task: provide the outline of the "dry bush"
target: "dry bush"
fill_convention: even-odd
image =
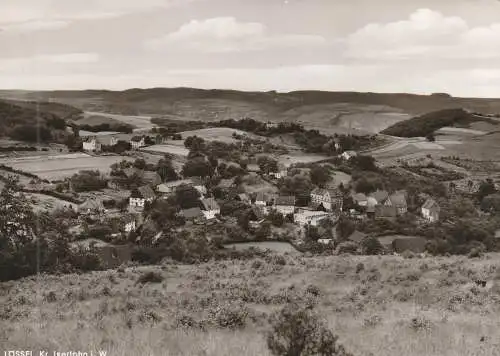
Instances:
[[[337,343],[338,337],[332,333],[311,309],[301,307],[296,304],[289,304],[280,311],[274,314],[270,320],[272,327],[267,336],[267,345],[272,355],[277,356],[352,356],[350,353],[346,352],[343,346]]]

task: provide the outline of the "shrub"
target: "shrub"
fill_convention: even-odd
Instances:
[[[157,272],[151,271],[145,273],[140,276],[137,282],[142,284],[149,283],[161,283],[164,279],[162,275]]]
[[[232,329],[241,328],[245,326],[248,315],[248,310],[243,307],[235,305],[231,305],[227,306],[223,305],[224,306],[218,306],[214,309],[210,311],[210,316],[213,322],[215,322],[218,327],[223,328],[227,328]]]
[[[339,244],[338,249],[337,249],[339,254],[344,254],[342,253],[351,254],[356,254],[358,249],[358,245],[355,243],[350,241],[346,241]]]
[[[267,336],[267,344],[271,354],[275,356],[311,356],[315,355],[350,356],[351,354],[345,351],[343,346],[337,344],[338,338],[321,322],[316,314],[312,310],[301,307],[295,304],[289,304],[283,308],[280,312],[275,313],[270,320],[272,327]]]

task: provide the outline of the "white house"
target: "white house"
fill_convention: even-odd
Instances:
[[[286,168],[284,165],[280,164],[278,164],[278,170],[275,172],[269,172],[269,176],[270,176],[276,179],[280,179],[286,177],[288,173]]]
[[[197,190],[202,197],[207,194],[207,189],[205,185],[203,184],[201,179],[196,177],[192,178],[191,179],[191,183],[193,187]]]
[[[124,231],[128,233],[129,233],[136,230],[137,228],[137,222],[135,216],[131,215],[129,215],[125,217],[124,224]]]
[[[352,158],[357,156],[357,153],[354,151],[350,150],[342,153],[341,156],[344,160],[350,160]]]
[[[430,222],[435,222],[439,220],[440,207],[439,206],[435,200],[429,198],[423,205],[421,208],[422,216],[427,220]]]
[[[145,137],[141,136],[136,136],[132,138],[130,142],[132,149],[138,149],[146,146],[145,141]]]
[[[102,148],[102,144],[98,141],[96,137],[92,136],[93,137],[88,137],[87,139],[83,141],[83,149],[84,151],[95,152],[100,152]]]
[[[322,211],[310,211],[304,210],[306,211],[301,211],[295,214],[294,215],[294,222],[301,226],[310,225],[314,226],[318,226],[319,222],[330,217],[330,213],[329,213]]]
[[[214,198],[209,198],[205,199],[201,199],[200,201],[203,208],[202,212],[206,219],[209,220],[213,219],[217,216],[216,215],[220,214],[220,208],[218,204]]]
[[[334,210],[338,210],[342,211],[343,199],[343,195],[341,191],[337,189],[329,189],[315,188],[311,193],[311,201],[313,204],[322,205],[326,210],[330,211]]]
[[[154,200],[155,196],[154,192],[150,186],[143,186],[132,192],[132,194],[129,199],[129,207],[132,208],[137,208],[141,209],[144,208],[146,202],[150,202]]]
[[[278,196],[275,201],[274,209],[283,215],[293,214],[295,210],[295,196]]]

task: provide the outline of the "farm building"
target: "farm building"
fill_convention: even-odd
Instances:
[[[415,253],[421,253],[425,252],[427,241],[425,238],[417,236],[392,235],[388,236],[379,237],[378,239],[381,244],[387,252],[391,252],[402,253],[408,251]]]
[[[250,172],[259,173],[261,170],[259,166],[260,165],[254,164],[248,164],[247,167],[247,171]]]
[[[436,201],[434,199],[430,198],[426,200],[426,201],[422,206],[421,208],[422,216],[427,220],[430,222],[435,222],[439,220],[440,208]]]
[[[207,220],[209,220],[214,219],[216,215],[220,214],[220,207],[219,205],[214,198],[208,198],[206,199],[201,199],[200,201],[203,208],[203,214]]]
[[[256,206],[266,206],[274,204],[275,198],[276,200],[276,195],[274,194],[269,194],[262,192],[258,192],[256,196],[255,203]]]
[[[155,196],[155,194],[153,190],[152,190],[150,186],[143,186],[141,187],[140,187],[136,190],[132,191],[132,193],[129,199],[129,207],[134,208],[144,208],[146,202],[150,202],[154,200]]]
[[[251,201],[250,197],[245,193],[241,193],[236,196],[236,199],[242,202],[249,204]]]
[[[170,194],[175,192],[176,188],[182,185],[193,185],[193,180],[191,179],[183,179],[185,180],[180,180],[168,182],[160,184],[156,187],[157,191],[163,194]]]
[[[293,214],[295,210],[295,203],[296,199],[295,196],[278,196],[275,201],[275,205],[274,206],[276,210],[277,211],[283,215]]]
[[[406,213],[408,209],[408,207],[405,194],[401,192],[396,192],[388,197],[385,202],[384,205],[388,206],[392,206],[396,208],[398,215],[401,215]]]
[[[331,214],[323,211],[314,211],[302,210],[295,214],[294,215],[294,222],[298,224],[300,226],[310,225],[314,226],[318,226],[319,222],[325,219],[331,218]]]
[[[130,141],[130,142],[132,149],[138,149],[146,146],[145,139],[145,137],[143,136],[134,136]]]
[[[337,189],[329,189],[315,188],[311,193],[311,201],[313,204],[322,205],[325,209],[329,211],[336,210],[342,211],[343,199],[343,195],[341,191]]]

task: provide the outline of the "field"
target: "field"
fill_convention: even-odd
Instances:
[[[35,211],[52,211],[56,210],[61,209],[67,206],[71,206],[75,207],[76,204],[72,203],[50,196],[42,194],[32,193],[25,193],[26,197],[33,201],[33,207]]]
[[[322,155],[316,154],[304,154],[300,153],[302,154],[290,154],[282,155],[278,157],[278,162],[286,167],[289,167],[294,164],[301,163],[312,163],[325,160],[329,158],[330,157]]]
[[[135,127],[139,130],[150,129],[157,126],[151,123],[151,116],[133,115],[125,115],[111,114],[99,112],[85,112],[84,116],[88,118],[97,117],[103,117],[103,115],[105,119],[108,119],[103,122],[116,123],[117,121],[131,125]],[[80,123],[80,121],[77,122]],[[95,123],[92,124],[95,125]]]
[[[71,153],[73,154],[42,156],[30,156],[15,158],[1,158],[0,163],[18,170],[34,174],[43,179],[54,181],[61,180],[74,174],[81,170],[98,170],[104,173],[109,173],[111,164],[130,158],[122,156],[105,156],[95,157],[82,153]]]
[[[189,153],[189,150],[183,146],[179,145],[169,144],[160,144],[158,145],[154,145],[146,147],[141,149],[141,151],[155,153],[166,154],[170,154],[185,157],[187,157]]]
[[[210,128],[195,130],[181,132],[182,138],[185,139],[190,136],[197,136],[202,138],[208,141],[219,141],[227,143],[234,143],[239,141],[231,136],[235,133],[241,135],[247,136],[251,138],[264,140],[265,138],[243,131],[235,129],[222,127],[220,128]]]
[[[284,242],[275,242],[272,241],[268,242],[249,242],[230,244],[225,245],[226,248],[231,249],[233,248],[237,250],[242,250],[252,248],[258,248],[264,250],[268,250],[279,253],[299,253],[291,244]]]
[[[269,329],[267,317],[290,301],[313,305],[332,331],[339,336],[339,342],[356,356],[441,356],[498,355],[500,348],[498,336],[500,304],[500,255],[488,255],[482,259],[469,260],[464,257],[406,258],[394,256],[374,257],[336,256],[321,257],[287,256],[283,259],[271,255],[262,260],[215,262],[193,266],[169,264],[147,267],[131,267],[118,271],[96,272],[91,274],[35,277],[16,282],[3,283],[0,289],[0,342],[4,349],[28,349],[58,350],[107,351],[109,355],[186,355],[231,356],[269,355],[264,337]],[[152,270],[164,279],[159,283],[138,283],[138,278]],[[476,280],[486,281],[485,287],[475,283]]]

